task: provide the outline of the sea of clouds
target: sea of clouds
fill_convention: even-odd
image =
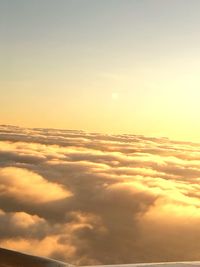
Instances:
[[[170,141],[166,138],[150,138],[134,135],[108,135],[78,131],[50,129],[29,129],[10,126],[0,126],[0,246],[8,248],[50,257],[79,265],[128,263],[142,262],[200,260],[200,144]]]

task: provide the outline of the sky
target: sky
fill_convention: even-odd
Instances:
[[[28,127],[58,128],[84,130],[93,132],[142,134],[148,136],[162,136],[180,140],[200,141],[199,133],[200,129],[199,121],[200,117],[199,107],[200,91],[199,65],[200,55],[199,49],[200,45],[199,17],[200,5],[199,0],[170,0],[166,1],[154,0],[55,0],[0,0],[0,123]]]

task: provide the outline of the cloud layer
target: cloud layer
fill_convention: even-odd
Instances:
[[[200,154],[200,144],[171,141],[165,138],[148,138],[143,136],[129,135],[106,135],[95,133],[50,129],[28,129],[9,126],[0,126],[0,245],[9,248],[51,257],[71,263],[81,265],[168,261],[196,260],[200,259]]]

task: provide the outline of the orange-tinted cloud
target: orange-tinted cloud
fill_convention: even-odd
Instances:
[[[200,221],[200,144],[171,141],[165,138],[148,138],[143,136],[129,135],[107,135],[77,131],[46,129],[26,129],[8,126],[1,126],[0,131],[0,242],[2,246],[52,257],[76,264],[101,264],[188,260],[200,260],[200,246],[198,241],[200,237],[199,225]]]
[[[53,201],[57,200],[62,199],[71,195],[67,190],[64,190],[59,184],[49,182],[39,175],[30,171],[26,169],[14,167],[6,167],[0,169],[0,196],[4,196],[9,197],[20,200],[24,202],[37,202],[39,203]]]

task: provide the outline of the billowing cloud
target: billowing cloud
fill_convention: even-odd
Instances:
[[[23,202],[32,202],[32,203],[36,202],[40,203],[58,200],[69,196],[71,194],[65,190],[58,184],[49,182],[39,175],[28,170],[22,168],[10,167],[5,167],[0,169],[0,196],[8,197],[16,199]]]
[[[199,260],[200,256],[200,232],[199,228],[200,218],[200,144],[170,141],[166,138],[150,138],[134,135],[106,135],[95,133],[87,133],[80,131],[73,131],[49,129],[28,129],[10,126],[0,126],[0,245],[9,248],[56,258],[70,263],[84,265],[166,261]]]

